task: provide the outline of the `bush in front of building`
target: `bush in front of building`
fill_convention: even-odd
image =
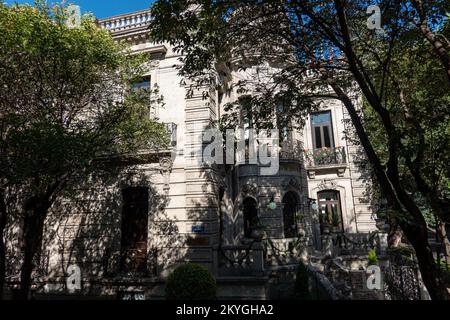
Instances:
[[[205,267],[195,264],[188,263],[177,268],[170,275],[167,282],[165,294],[167,300],[212,300],[216,299],[217,285],[214,277]]]

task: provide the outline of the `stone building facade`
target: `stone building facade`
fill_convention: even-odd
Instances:
[[[288,274],[301,258],[308,261],[325,250],[324,234],[343,233],[349,236],[368,234],[376,229],[372,210],[367,201],[365,193],[367,183],[356,163],[359,148],[347,139],[348,114],[340,101],[324,100],[320,112],[310,115],[303,130],[293,131],[281,145],[279,174],[272,176],[263,176],[259,165],[245,164],[229,166],[205,166],[198,151],[205,147],[201,137],[205,129],[221,117],[224,103],[239,98],[236,92],[222,100],[216,90],[210,90],[209,98],[205,99],[200,89],[187,97],[187,87],[178,74],[179,55],[167,44],[153,43],[148,37],[149,12],[144,11],[100,20],[98,26],[109,30],[115,39],[128,41],[132,52],[149,53],[148,72],[140,86],[157,87],[164,98],[164,105],[152,105],[151,115],[166,124],[172,140],[171,149],[148,152],[147,161],[136,163],[120,163],[114,175],[92,177],[75,192],[65,198],[53,209],[57,214],[49,216],[46,241],[39,270],[41,282],[36,288],[50,294],[75,293],[95,296],[159,298],[163,296],[164,279],[176,264],[191,262],[202,264],[211,270],[219,283],[219,297],[265,298],[274,296],[269,289],[282,282],[276,272]],[[69,267],[75,265],[80,268],[82,279],[80,291],[69,292],[66,281]],[[253,221],[260,221],[268,238],[261,237]]]

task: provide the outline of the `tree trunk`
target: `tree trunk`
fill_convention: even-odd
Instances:
[[[328,82],[347,109],[354,125],[358,136],[375,173],[379,184],[389,203],[393,208],[400,213],[407,211],[408,216],[397,220],[399,224],[408,239],[415,250],[423,280],[429,292],[432,299],[448,299],[448,294],[446,289],[440,281],[436,263],[433,257],[431,249],[428,242],[427,229],[425,221],[420,211],[410,198],[401,188],[397,180],[393,183],[390,179],[395,175],[395,170],[387,175],[366,133],[359,116],[352,102],[348,96],[336,83],[333,78],[327,78]]]
[[[50,205],[47,199],[32,198],[28,202],[26,209],[26,214],[23,227],[24,232],[23,262],[21,268],[19,298],[21,300],[27,300],[31,298],[32,274],[35,268],[35,259],[42,246],[42,237],[44,226],[44,222]]]
[[[7,210],[5,197],[6,197],[4,189],[0,189],[0,300],[3,300],[3,298],[6,282],[6,249],[4,236],[4,232],[6,227],[7,221]]]
[[[439,40],[439,38],[433,33],[429,27],[427,14],[426,14],[423,2],[422,0],[413,0],[413,6],[417,9],[420,18],[420,22],[418,26],[421,32],[427,41],[432,45],[434,50],[440,61],[445,71],[449,83],[450,85],[450,58],[448,53],[443,42]]]
[[[440,221],[437,230],[438,232],[438,236],[441,243],[442,251],[445,257],[445,261],[448,265],[450,263],[449,258],[450,260],[450,242],[447,236],[446,228],[446,224],[445,223]]]
[[[401,229],[397,222],[393,221],[393,219],[390,219],[389,225],[390,223],[390,228],[388,238],[388,245],[390,248],[394,248],[399,246],[401,242],[402,238],[402,234]]]

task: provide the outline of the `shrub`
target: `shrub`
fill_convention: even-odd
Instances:
[[[369,265],[376,265],[378,262],[378,258],[375,250],[370,250],[368,254],[368,257]]]
[[[309,283],[309,278],[306,267],[301,261],[300,263],[297,270],[295,286],[295,298],[301,300],[310,300]]]
[[[214,300],[216,297],[217,286],[216,281],[212,274],[204,267],[196,264],[185,264],[175,269],[173,273],[168,278],[165,294],[166,294],[166,299],[171,300]]]

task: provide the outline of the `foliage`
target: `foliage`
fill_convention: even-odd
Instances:
[[[1,125],[3,137],[0,146],[7,156],[1,158],[1,175],[16,183],[30,182],[29,186],[34,190],[41,190],[55,179],[74,171],[82,171],[92,166],[94,158],[107,154],[127,154],[145,146],[152,147],[164,144],[164,127],[147,117],[149,104],[136,94],[129,93],[127,88],[141,76],[143,57],[131,57],[123,53],[124,47],[115,43],[107,32],[99,29],[90,16],[84,16],[80,28],[67,28],[64,23],[64,7],[48,7],[42,2],[38,2],[38,6],[0,6],[0,40],[2,44],[0,74]]]
[[[369,265],[376,265],[378,262],[378,257],[375,250],[370,250],[368,254],[368,257]]]
[[[10,6],[0,3],[0,89],[0,190],[21,190],[15,194],[17,206],[11,206],[8,215],[15,215],[23,219],[23,263],[21,273],[22,298],[28,298],[34,259],[41,246],[44,221],[53,204],[63,191],[88,178],[91,173],[109,169],[105,161],[97,161],[110,157],[139,157],[140,151],[165,146],[168,141],[164,126],[149,118],[149,102],[148,95],[130,90],[132,84],[140,79],[145,71],[145,55],[132,56],[124,45],[116,43],[107,31],[98,28],[92,16],[84,15],[78,27],[70,27],[65,23],[69,17],[65,5],[49,6],[46,1],[36,1],[35,6],[14,4]]]
[[[169,300],[212,300],[216,299],[216,294],[217,288],[216,281],[213,276],[205,267],[198,265],[189,263],[176,268],[174,272],[168,278],[166,286],[166,298]]]
[[[403,245],[396,247],[392,247],[388,248],[389,253],[395,256],[396,255],[402,256],[402,257],[410,259],[413,257],[414,253],[414,252],[411,247]]]
[[[365,151],[361,164],[372,172],[373,180],[377,182],[380,196],[387,199],[390,212],[395,213],[388,223],[394,228],[400,227],[415,248],[421,270],[430,293],[434,299],[448,295],[437,279],[437,272],[426,236],[427,226],[420,207],[412,195],[415,190],[421,194],[433,211],[442,221],[450,222],[450,198],[445,190],[448,186],[448,152],[440,152],[449,143],[447,97],[450,82],[449,25],[446,15],[450,4],[445,0],[359,1],[216,1],[194,0],[189,1],[157,1],[152,10],[154,18],[151,28],[151,36],[158,41],[169,41],[182,55],[180,73],[191,80],[193,86],[217,85],[224,94],[245,94],[246,98],[229,103],[225,108],[224,127],[234,127],[240,120],[240,112],[250,104],[254,124],[262,128],[272,128],[276,119],[278,126],[301,127],[310,112],[318,110],[321,102],[325,104],[331,99],[340,100],[348,112],[357,142]],[[382,29],[374,30],[368,28],[367,7],[376,4],[382,9]],[[381,129],[370,134],[372,119]],[[362,93],[367,103],[362,111],[360,97]],[[240,75],[233,82],[233,73]],[[432,100],[432,106],[427,106],[427,100]]]
[[[309,290],[309,278],[308,273],[306,267],[303,262],[300,262],[297,269],[295,287],[295,298],[301,300],[310,300],[311,296]]]

